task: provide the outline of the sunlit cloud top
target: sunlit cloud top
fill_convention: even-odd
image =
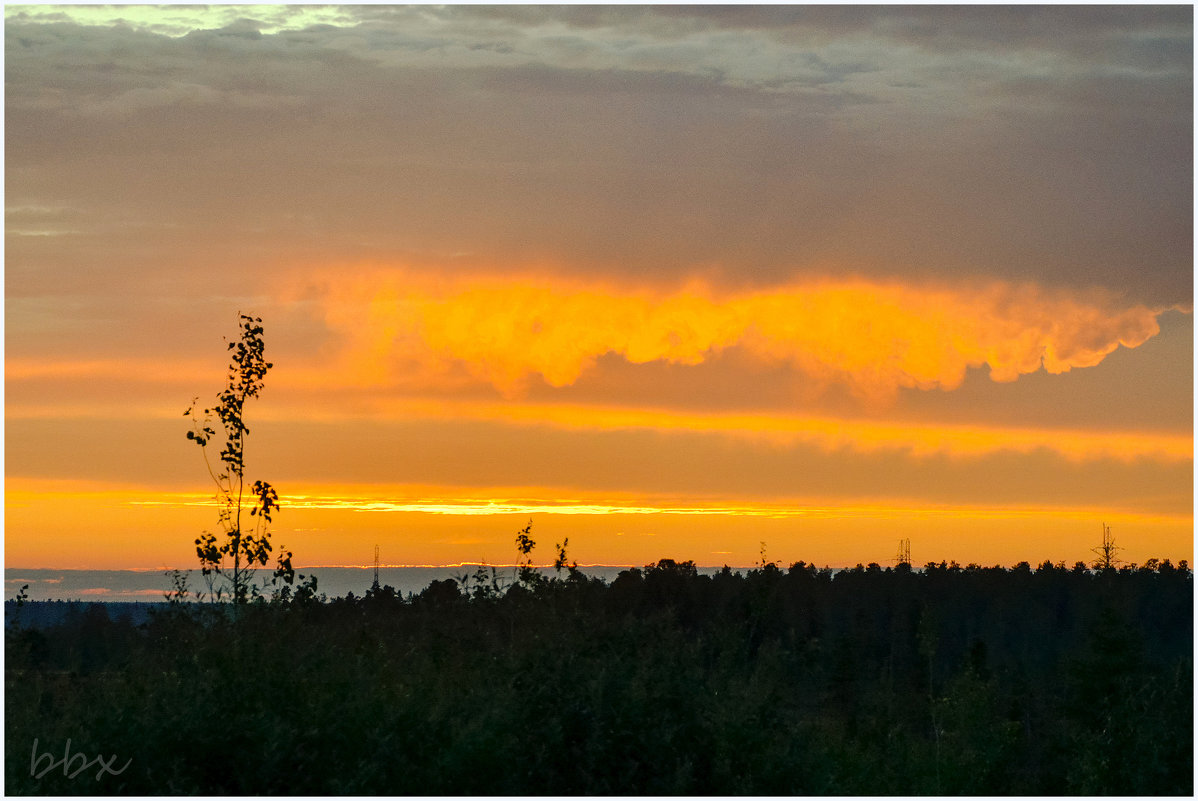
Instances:
[[[818,281],[749,292],[717,293],[699,281],[675,290],[562,281],[542,276],[469,276],[431,280],[402,270],[333,279],[326,288],[326,318],[331,329],[344,336],[358,374],[348,380],[385,383],[390,377],[415,371],[441,375],[455,362],[508,394],[517,394],[534,374],[553,387],[572,384],[603,355],[615,354],[634,364],[658,361],[697,366],[736,346],[762,360],[786,362],[816,381],[845,383],[858,395],[875,400],[893,397],[899,388],[956,389],[969,368],[988,365],[991,379],[1005,383],[1042,368],[1052,375],[1095,365],[1119,346],[1135,348],[1159,331],[1158,310],[1045,291],[1033,285],[1009,285],[918,287],[855,281]]]
[[[333,6],[297,5],[238,5],[234,6],[166,5],[79,5],[63,6],[18,4],[5,7],[5,20],[11,22],[48,24],[58,22],[66,22],[89,26],[120,27],[176,38],[198,31],[224,28],[243,23],[264,34],[302,30],[313,26],[356,24],[353,9]]]

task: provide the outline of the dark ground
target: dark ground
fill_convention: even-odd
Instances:
[[[805,565],[702,576],[690,564],[665,561],[606,583],[580,576],[497,592],[487,583],[436,582],[413,600],[383,589],[367,597],[230,607],[181,605],[121,619],[103,605],[79,604],[52,626],[11,625],[6,629],[6,794],[1019,794],[1191,795],[1193,789],[1192,572],[1166,564],[1099,572],[1046,565],[1008,569],[928,565],[923,569],[866,567],[834,573]]]

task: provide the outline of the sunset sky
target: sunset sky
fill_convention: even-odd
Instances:
[[[644,564],[663,557],[750,566],[761,557],[836,566],[893,560],[900,539],[910,538],[913,562],[1089,561],[1107,523],[1128,561],[1193,559],[1193,44],[1192,7],[126,7],[5,7],[5,557],[8,568],[195,568],[194,537],[217,524],[208,477],[182,411],[216,399],[240,311],[262,317],[271,370],[262,397],[248,406],[247,479],[269,480],[281,494],[274,539],[304,565],[370,564],[377,543],[386,564],[512,563],[515,534],[531,517],[541,563],[564,536],[579,563]]]

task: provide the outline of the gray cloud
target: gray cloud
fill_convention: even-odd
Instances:
[[[134,19],[119,27],[35,21],[10,10],[6,32],[7,190],[10,206],[72,208],[68,237],[31,237],[14,224],[8,242],[10,297],[88,285],[97,274],[136,295],[163,269],[266,278],[295,262],[368,260],[499,265],[534,259],[586,271],[652,272],[664,280],[700,272],[734,283],[770,283],[812,271],[920,276],[973,275],[1110,288],[1151,304],[1183,303],[1192,296],[1192,46],[1190,9],[619,8],[453,7],[339,8],[340,18],[316,23],[297,12],[244,22],[224,13],[218,27],[155,26]]]

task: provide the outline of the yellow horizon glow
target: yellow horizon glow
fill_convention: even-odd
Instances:
[[[1024,561],[1088,559],[1099,521],[1116,527],[1129,559],[1192,559],[1193,515],[1087,505],[1062,506],[1032,505],[929,504],[919,499],[774,498],[749,501],[704,497],[595,493],[528,487],[471,489],[424,486],[296,486],[284,496],[275,527],[275,543],[296,553],[296,564],[344,564],[348,553],[368,553],[375,543],[386,542],[391,562],[415,565],[504,564],[511,560],[512,536],[531,516],[541,546],[570,537],[572,554],[583,564],[644,564],[662,557],[693,559],[699,564],[754,563],[759,541],[769,540],[771,552],[783,561],[801,559],[838,566],[885,559],[893,537],[914,537],[922,550],[935,558],[992,564]],[[216,505],[210,492],[170,491],[87,482],[19,480],[6,487],[6,516],[28,531],[21,541],[6,543],[6,563],[13,569],[38,567],[120,569],[193,563],[192,538],[216,525]]]
[[[370,484],[366,485],[300,485],[291,487],[279,504],[280,510],[317,510],[471,516],[552,514],[573,516],[610,515],[660,515],[838,519],[852,517],[879,518],[950,518],[1017,519],[1044,517],[1085,520],[1097,519],[1172,522],[1192,520],[1193,514],[1155,513],[1109,506],[929,503],[915,498],[885,498],[864,504],[858,499],[778,497],[748,501],[704,496],[618,492],[587,492],[572,488],[536,487],[502,487],[468,488],[451,486]],[[20,508],[33,500],[69,506],[72,500],[91,499],[119,505],[220,508],[212,491],[180,491],[86,481],[9,478],[5,491],[7,509]]]

